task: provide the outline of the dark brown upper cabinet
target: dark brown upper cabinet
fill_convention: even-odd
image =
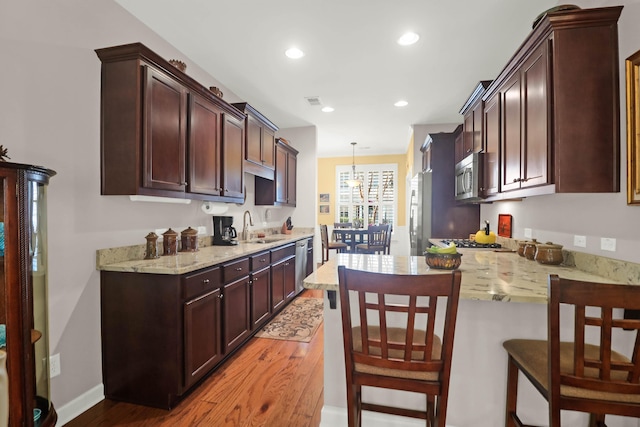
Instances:
[[[468,99],[460,110],[460,114],[464,116],[462,137],[456,140],[455,159],[456,164],[461,161],[470,154],[476,152],[480,152],[484,150],[483,137],[483,110],[484,104],[482,100],[482,96],[492,81],[489,80],[479,82]]]
[[[248,103],[235,103],[231,104],[247,115],[245,126],[245,172],[268,179],[274,179],[275,161],[275,133],[279,128],[267,118]]]
[[[483,95],[484,107],[484,145],[488,153],[484,185],[489,201],[555,193],[616,192],[620,191],[620,176],[619,71],[617,22],[623,6],[552,12],[544,16]]]
[[[244,114],[140,43],[136,43],[95,50],[102,63],[101,72],[101,195],[144,195],[240,203],[244,202],[243,160],[244,156]]]
[[[279,138],[276,142],[275,176],[274,180],[265,179],[261,177],[256,177],[255,182],[255,205],[296,206],[297,178],[297,159],[298,151]]]

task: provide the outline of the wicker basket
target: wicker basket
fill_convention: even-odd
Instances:
[[[425,255],[425,259],[428,266],[435,269],[439,269],[454,270],[460,266],[461,262],[461,258],[462,254],[458,253],[454,254],[450,254],[430,253],[426,252]]]

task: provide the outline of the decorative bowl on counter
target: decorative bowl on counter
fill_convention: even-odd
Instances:
[[[426,252],[425,255],[426,264],[430,267],[436,269],[456,270],[461,264],[461,253],[452,254],[442,253],[432,253]]]
[[[534,259],[540,264],[557,265],[561,264],[563,261],[562,245],[547,242],[547,243],[537,245]]]

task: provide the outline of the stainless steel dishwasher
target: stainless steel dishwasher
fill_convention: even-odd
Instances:
[[[295,277],[296,295],[303,290],[303,281],[306,276],[307,251],[308,249],[308,239],[304,239],[296,242],[295,259]]]

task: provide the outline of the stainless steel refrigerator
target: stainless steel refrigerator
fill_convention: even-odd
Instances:
[[[431,209],[430,202],[432,175],[430,172],[416,174],[411,180],[410,211],[409,223],[411,255],[421,255],[428,246],[428,240],[431,235]]]
[[[458,132],[430,134],[427,138],[427,147],[429,159],[426,171],[416,174],[412,179],[409,206],[409,226],[411,255],[421,255],[429,245],[429,239],[437,239],[468,238],[469,234],[477,232],[480,226],[480,206],[476,204],[459,202],[455,200],[455,175],[454,142]]]

